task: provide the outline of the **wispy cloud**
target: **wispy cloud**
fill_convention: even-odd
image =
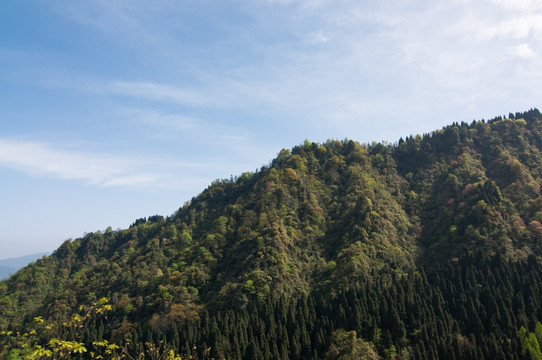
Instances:
[[[159,2],[161,6],[145,4],[133,5],[123,0],[110,5],[107,1],[83,2],[96,16],[79,15],[80,5],[65,4],[75,20],[116,36],[119,46],[124,46],[123,39],[141,36],[147,40],[141,44],[131,43],[138,53],[152,54],[152,69],[146,79],[122,78],[102,81],[86,91],[115,96],[130,103],[122,106],[134,106],[133,99],[152,101],[157,108],[166,103],[185,106],[174,110],[189,114],[188,108],[208,120],[219,110],[246,110],[256,117],[258,113],[270,114],[269,121],[318,127],[343,133],[351,126],[361,128],[370,125],[359,120],[376,116],[417,118],[420,107],[432,106],[433,112],[426,110],[429,117],[447,111],[452,107],[465,109],[465,113],[488,104],[503,106],[503,98],[509,103],[518,88],[497,86],[503,83],[534,87],[540,73],[537,63],[542,34],[542,3],[537,0],[453,0],[445,2],[430,2],[418,0],[381,2],[361,2],[350,0],[278,0],[225,2],[230,5],[225,14],[212,13],[209,3],[190,2],[182,6],[172,1]],[[139,120],[161,127],[185,130],[204,125],[199,119],[182,115],[168,115],[152,110]],[[209,26],[195,25],[188,14],[205,19]],[[339,129],[328,120],[337,117],[343,118],[345,126]],[[207,32],[216,23],[222,23],[221,32]],[[441,121],[457,120],[457,111]],[[223,21],[229,17],[236,18],[234,22]],[[247,122],[241,126],[258,128]]]
[[[511,54],[521,58],[532,58],[536,55],[529,45],[524,43],[512,48],[511,50]]]
[[[245,126],[237,126],[221,122],[220,119],[208,120],[201,119],[191,116],[183,115],[176,113],[168,113],[137,108],[121,108],[116,112],[120,115],[127,118],[130,122],[147,125],[151,130],[148,132],[155,137],[162,139],[175,139],[182,142],[191,143],[195,146],[197,145],[199,149],[194,151],[204,151],[204,148],[212,148],[217,152],[221,153],[231,150],[233,146],[241,149],[245,149],[252,146],[251,133]],[[205,141],[197,141],[197,139],[205,139]]]
[[[146,174],[129,174],[134,172],[134,159],[129,159],[101,154],[95,154],[58,148],[46,143],[9,139],[0,139],[0,164],[6,167],[21,171],[36,176],[45,176],[69,180],[81,180],[90,185],[108,186],[118,183],[120,179],[124,179],[123,185],[136,186],[147,185],[157,180],[157,176]]]
[[[0,166],[16,170],[32,176],[77,181],[81,182],[89,186],[126,188],[143,190],[148,189],[187,189],[194,192],[200,191],[215,178],[216,174],[234,174],[246,170],[244,164],[226,163],[215,158],[195,158],[190,161],[181,161],[170,159],[164,156],[160,158],[139,155],[134,153],[127,155],[87,152],[80,150],[79,145],[72,147],[59,147],[50,143],[9,138],[0,138]],[[230,139],[229,145],[233,143],[239,139]]]
[[[383,119],[383,124],[398,121],[394,131],[412,131],[424,117],[428,119],[427,131],[434,127],[436,113],[443,123],[486,112],[504,111],[511,106],[515,108],[534,101],[534,95],[519,104],[517,94],[531,88],[530,94],[539,93],[532,78],[541,79],[535,65],[540,55],[536,52],[542,36],[542,7],[539,1],[453,0],[448,2],[398,1],[369,3],[346,0],[313,2],[301,0],[288,2],[268,2],[254,11],[267,29],[288,29],[289,35],[263,49],[269,50],[261,63],[239,74],[231,86],[253,103],[262,103],[282,111],[299,123],[310,123],[305,132],[319,128],[331,135],[370,128],[374,133],[376,125],[367,121],[375,116]],[[504,81],[521,85],[509,87],[498,86]],[[402,117],[418,120],[399,124]],[[274,10],[274,17],[265,15]]]
[[[488,28],[483,29],[485,34],[490,38],[498,36],[515,38],[516,39],[523,39],[532,36],[539,36],[542,32],[542,15],[532,14],[523,14],[525,15],[516,16],[512,19],[507,19],[498,23],[497,25],[486,27]]]
[[[142,189],[147,188],[182,188],[195,179],[199,179],[201,184],[202,179],[209,180],[207,172],[210,167],[220,167],[220,165],[203,161],[199,162],[183,162],[142,156],[134,154],[124,156],[114,154],[85,152],[78,149],[66,148],[61,148],[48,143],[16,139],[0,138],[0,165],[9,168],[34,176],[80,181],[88,185],[104,187],[118,187]]]
[[[528,11],[534,11],[542,9],[542,3],[537,0],[492,0],[493,3],[498,5],[502,7],[507,10],[518,10],[530,12]]]
[[[175,104],[194,107],[216,107],[221,106],[220,101],[209,96],[201,85],[192,87],[148,81],[131,81],[116,79],[112,80],[102,79],[80,75],[65,71],[52,69],[49,69],[45,75],[43,70],[38,74],[33,73],[34,84],[41,84],[45,87],[51,89],[66,89],[98,95],[102,95],[123,97],[127,99],[142,99],[150,101]],[[24,56],[31,56],[28,54],[21,54],[20,59]]]
[[[48,4],[60,14],[74,21],[94,28],[104,33],[110,38],[119,41],[128,42],[132,47],[142,43],[149,44],[161,43],[160,37],[152,31],[152,27],[145,26],[145,24],[142,20],[146,14],[154,13],[161,7],[149,6],[141,6],[131,1],[118,0],[112,1],[97,0],[89,1],[82,0],[77,2],[69,1],[60,1]],[[171,6],[166,8],[171,11]]]
[[[329,41],[329,37],[322,31],[316,31],[308,34],[307,38],[310,44],[323,44],[328,42]]]
[[[134,108],[122,108],[119,113],[125,114],[136,121],[145,124],[166,129],[167,130],[181,130],[194,129],[199,127],[203,124],[201,120],[191,116],[176,114],[166,114],[161,112]]]
[[[115,81],[103,90],[115,94],[154,100],[168,101],[181,104],[192,105],[202,105],[207,104],[211,101],[204,96],[195,91],[178,87],[166,85],[147,82],[133,82]]]

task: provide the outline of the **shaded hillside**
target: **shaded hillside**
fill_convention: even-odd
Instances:
[[[480,249],[492,254],[499,252],[513,258],[523,258],[532,253],[540,254],[540,237],[542,228],[540,223],[542,219],[540,190],[542,165],[542,134],[539,110],[534,110],[524,113],[511,114],[509,119],[497,118],[487,122],[474,122],[470,125],[463,123],[447,127],[430,135],[410,137],[394,148],[394,157],[398,165],[397,170],[410,184],[411,215],[419,216],[422,231],[420,239],[431,257],[460,256],[466,252]]]
[[[250,350],[257,353],[280,338],[241,346],[232,351],[233,338],[219,341],[217,333],[230,334],[223,323],[249,312],[282,311],[285,317],[274,325],[308,333],[294,348],[277,349],[274,356],[319,358],[341,337],[333,329],[354,330],[384,357],[392,347],[404,357],[417,351],[420,358],[429,358],[427,354],[451,351],[467,358],[491,355],[491,350],[477,348],[476,341],[490,341],[488,327],[470,323],[465,311],[476,311],[480,321],[494,321],[499,352],[513,351],[518,357],[522,347],[515,335],[520,326],[534,326],[540,310],[538,303],[525,305],[535,295],[517,286],[514,273],[521,275],[529,257],[534,281],[540,282],[538,258],[542,253],[542,198],[540,192],[542,169],[542,116],[537,109],[505,118],[457,124],[429,134],[402,139],[395,145],[363,145],[351,140],[305,143],[290,150],[282,150],[272,162],[255,173],[245,173],[234,179],[216,181],[170,217],[154,216],[136,221],[129,229],[99,231],[65,243],[49,257],[42,258],[0,284],[0,328],[16,328],[38,315],[60,322],[79,307],[106,296],[113,306],[109,330],[93,331],[122,339],[122,334],[134,334],[139,338],[166,337],[177,350],[188,344],[215,344],[215,354],[245,358]],[[472,257],[484,253],[481,263],[504,268],[502,277],[512,284],[488,299],[463,282],[478,271]],[[302,300],[311,302],[320,325],[289,322],[286,304]],[[338,309],[342,296],[359,296],[370,289],[375,297],[363,305],[352,300]],[[495,306],[501,310],[511,305],[510,320],[492,319],[485,306]],[[442,301],[442,294],[455,295],[451,288],[470,294],[462,304]],[[464,274],[442,275],[439,270],[458,262]],[[443,323],[432,330],[415,318],[422,315]],[[340,320],[340,313],[357,313],[357,320]],[[490,289],[492,280],[485,277],[491,270],[476,281]],[[236,319],[251,329],[260,320]],[[525,291],[520,303],[507,299]],[[406,287],[421,299],[404,297]],[[433,331],[448,339],[429,340]],[[462,344],[450,351],[454,339]],[[203,329],[214,321],[217,329]],[[233,311],[229,320],[222,316]]]

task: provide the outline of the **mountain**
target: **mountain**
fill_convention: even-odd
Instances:
[[[217,180],[171,216],[153,216],[136,220],[128,229],[98,231],[65,243],[50,256],[39,259],[0,284],[0,329],[31,329],[33,317],[60,325],[89,304],[102,304],[98,299],[107,298],[111,308],[106,318],[92,311],[79,319],[90,319],[76,338],[89,346],[104,339],[120,343],[126,351],[152,353],[158,345],[177,352],[231,359],[304,358],[486,359],[536,357],[537,325],[542,319],[542,246],[542,115],[537,109],[488,120],[456,123],[429,134],[410,136],[393,144],[330,140],[322,144],[306,142],[289,150],[284,148],[273,161],[259,170],[227,180]],[[6,356],[22,350],[13,345],[19,340],[8,337],[4,342]],[[68,337],[74,332],[60,329],[53,336]],[[52,336],[51,331],[39,339],[43,345]]]
[[[42,257],[51,254],[49,253],[44,252],[19,257],[4,259],[0,260],[0,280],[8,278],[10,274],[14,273],[21,268],[27,265],[31,262],[36,260]]]
[[[0,264],[0,279],[5,279],[9,277],[12,273],[16,272],[16,270],[18,269],[3,265]]]

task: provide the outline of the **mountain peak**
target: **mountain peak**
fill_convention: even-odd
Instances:
[[[307,296],[314,301],[323,296],[333,298],[347,294],[376,286],[387,287],[402,281],[418,281],[416,274],[458,264],[473,266],[473,257],[481,253],[484,259],[494,257],[503,261],[525,262],[534,255],[542,256],[542,197],[540,193],[542,178],[542,115],[535,109],[506,118],[455,124],[429,134],[406,137],[395,144],[361,144],[352,140],[330,140],[322,144],[306,142],[289,150],[284,148],[270,164],[253,173],[245,173],[235,178],[216,181],[170,217],[154,216],[137,220],[126,230],[95,232],[65,243],[49,257],[42,258],[1,284],[0,296],[5,305],[0,310],[0,326],[15,325],[39,314],[61,321],[69,310],[102,297],[110,298],[116,318],[115,334],[128,333],[139,324],[159,333],[181,326],[192,326],[205,317],[230,311],[245,312],[255,306],[277,306],[286,300]],[[431,287],[422,275],[417,284],[427,290]]]

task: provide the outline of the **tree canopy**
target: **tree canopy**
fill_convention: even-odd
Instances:
[[[81,337],[89,342],[114,341],[135,347],[163,342],[176,353],[191,353],[193,345],[215,358],[267,358],[344,359],[361,354],[367,358],[464,359],[528,358],[535,350],[536,324],[541,321],[542,191],[542,115],[535,109],[505,117],[451,125],[428,134],[407,137],[395,144],[361,144],[352,140],[330,140],[322,144],[306,142],[289,150],[284,148],[268,165],[255,172],[215,182],[172,215],[137,219],[128,229],[97,231],[64,243],[52,255],[38,260],[0,283],[0,330],[26,329],[36,316],[58,324],[66,320],[81,306],[107,297],[111,306],[107,325],[97,318]],[[5,339],[4,355],[14,350]]]

